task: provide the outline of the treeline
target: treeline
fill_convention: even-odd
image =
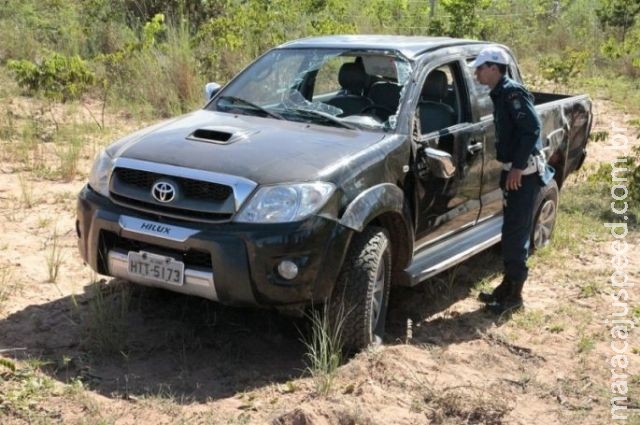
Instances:
[[[42,96],[55,101],[67,101],[89,94],[104,101],[145,104],[162,117],[191,109],[202,102],[202,88],[205,81],[224,82],[262,52],[287,40],[314,35],[344,33],[371,33],[437,35],[493,40],[510,45],[521,59],[531,59],[545,79],[565,84],[579,75],[608,72],[633,78],[640,75],[640,26],[636,19],[640,11],[640,0],[371,0],[364,2],[347,0],[4,0],[0,9],[0,64],[7,68],[25,93]]]

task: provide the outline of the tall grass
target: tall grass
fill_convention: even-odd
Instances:
[[[49,250],[47,255],[46,260],[48,275],[48,282],[55,283],[57,280],[64,257],[63,250],[62,252],[61,238],[56,227],[53,233],[49,240]]]
[[[76,135],[65,141],[59,142],[56,146],[56,152],[59,162],[58,174],[61,180],[68,182],[74,179],[78,172],[78,166],[85,140],[81,137]]]
[[[20,204],[23,208],[27,209],[31,209],[35,205],[35,201],[33,187],[33,183],[29,179],[27,175],[23,173],[18,174],[18,178],[20,189]]]
[[[342,355],[343,347],[342,334],[344,325],[345,315],[340,313],[338,317],[330,317],[330,310],[328,304],[324,304],[321,310],[315,309],[310,313],[309,317],[311,329],[309,335],[304,338],[304,343],[306,350],[305,357],[308,365],[307,370],[313,378],[316,393],[325,396],[331,392],[334,386],[334,381],[338,368],[342,362]]]
[[[187,25],[184,23],[176,26],[169,24],[167,28],[166,43],[133,53],[130,59],[123,64],[123,71],[114,87],[114,95],[126,104],[131,103],[139,105],[141,113],[151,116],[167,117],[183,113],[191,110],[202,104],[202,92],[205,82],[205,78],[199,71],[195,53],[192,47]]]
[[[4,304],[15,291],[17,287],[17,283],[14,279],[12,274],[8,266],[0,266],[0,309],[1,311]]]

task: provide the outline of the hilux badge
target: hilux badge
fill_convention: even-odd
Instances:
[[[153,198],[159,202],[163,203],[167,203],[173,201],[176,195],[176,189],[172,184],[165,181],[158,181],[152,186],[151,193]]]

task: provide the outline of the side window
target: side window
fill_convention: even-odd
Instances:
[[[475,97],[477,104],[479,108],[480,116],[483,117],[487,115],[491,115],[493,112],[493,106],[492,101],[489,94],[491,89],[488,86],[480,84],[475,77],[473,68],[469,66],[475,60],[475,56],[467,59],[466,63],[468,71],[470,75],[469,79],[472,81],[472,85],[470,88],[472,98]]]
[[[474,85],[469,89],[473,91],[472,95],[476,98],[481,117],[484,117],[493,113],[493,105],[489,94],[491,89],[488,86],[480,84],[475,77],[473,69],[469,66],[475,59],[475,57],[466,59],[467,69],[470,75],[470,79]],[[520,75],[516,65],[512,62],[507,68],[507,77],[517,80],[520,80]]]
[[[460,109],[461,102],[460,89],[461,85],[459,81],[458,62],[452,62],[441,66],[431,71],[426,75],[421,91],[416,113],[419,118],[420,128],[421,133],[425,134],[443,129],[456,124],[460,122],[463,115]]]

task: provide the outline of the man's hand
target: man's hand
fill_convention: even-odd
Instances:
[[[522,174],[523,170],[514,168],[509,170],[507,175],[505,184],[506,190],[511,191],[516,191],[521,187],[522,183],[521,178],[522,180]]]

